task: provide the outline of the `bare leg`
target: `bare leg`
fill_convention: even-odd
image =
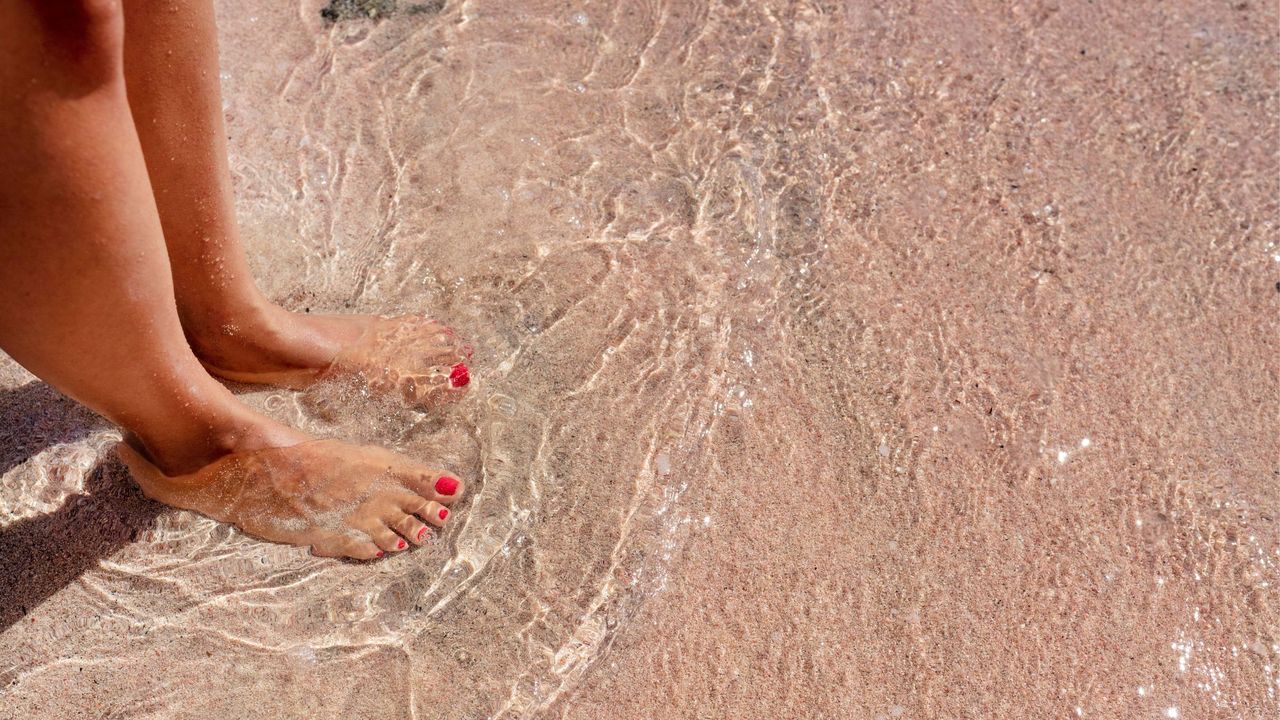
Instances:
[[[115,0],[41,0],[0,3],[0,154],[0,306],[0,346],[24,367],[128,430],[138,451],[124,451],[148,495],[235,523],[269,539],[312,545],[319,552],[367,557],[404,546],[396,532],[418,541],[422,526],[409,512],[441,522],[434,502],[449,500],[461,491],[436,492],[431,471],[383,451],[333,443],[311,443],[297,453],[293,476],[273,472],[310,438],[250,411],[204,371],[185,341],[174,298],[170,268],[140,146],[127,103],[122,68],[123,17]],[[222,507],[198,493],[204,481],[220,483]],[[230,457],[266,457],[245,470],[223,462]],[[328,463],[345,467],[346,477],[310,470]],[[222,461],[217,478],[200,471]]]
[[[39,19],[12,3],[4,3],[0,31],[6,59],[0,66],[5,112],[0,114],[0,166],[6,168],[0,213],[0,345],[22,365],[120,425],[130,429],[158,462],[175,469],[196,468],[232,446],[267,442],[268,426],[253,427],[241,406],[201,369],[186,344],[175,309],[169,267],[139,146],[125,102],[118,57],[112,57],[121,29],[109,3],[67,3],[48,3]]]
[[[173,268],[179,314],[198,352],[229,354],[225,361],[246,361],[254,348],[238,347],[231,341],[269,332],[289,332],[295,326],[279,322],[279,310],[258,291],[243,253],[235,217],[219,91],[217,46],[212,3],[205,0],[148,1],[128,0],[124,3],[126,20],[125,69],[128,98],[146,161]],[[296,355],[279,361],[320,365],[333,358],[340,346],[325,334],[304,332],[278,343]]]
[[[280,382],[289,370],[323,370],[346,348],[356,345],[373,325],[367,316],[323,316],[289,312],[268,301],[256,287],[247,264],[235,218],[220,95],[217,40],[212,0],[174,0],[162,3],[126,0],[125,74],[129,100],[141,140],[174,273],[178,311],[191,344],[202,360],[216,373],[242,381]],[[369,357],[354,358],[355,364],[370,366],[413,358],[391,384],[404,384],[404,376],[412,375],[414,387],[399,389],[423,395],[423,386],[434,384],[447,392],[432,395],[456,397],[459,377],[465,378],[465,366],[451,377],[451,367],[464,361],[466,353],[451,332],[439,325],[419,327],[414,333],[387,328],[402,346],[385,352],[371,346],[358,351]]]

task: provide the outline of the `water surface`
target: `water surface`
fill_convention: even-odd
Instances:
[[[7,363],[0,370],[0,572],[0,717],[539,718],[1275,718],[1280,686],[1280,285],[1280,18],[1273,3],[523,2],[404,3],[380,20],[324,21],[319,3],[220,4],[225,104],[241,218],[263,289],[288,306],[313,311],[428,312],[462,329],[477,345],[472,394],[449,414],[421,417],[325,387],[313,393],[247,392],[246,401],[314,432],[383,443],[457,469],[473,490],[434,545],[368,565],[321,560],[143,500],[108,453],[116,433]]]

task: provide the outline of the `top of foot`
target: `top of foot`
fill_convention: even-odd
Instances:
[[[385,449],[330,440],[308,440],[297,444],[229,454],[192,473],[168,476],[132,447],[122,442],[117,450],[148,498],[234,524],[247,533],[271,541],[310,547],[318,556],[371,559],[421,543],[426,539],[426,524],[441,527],[450,513],[446,506],[461,496],[464,487],[451,473],[419,464]]]

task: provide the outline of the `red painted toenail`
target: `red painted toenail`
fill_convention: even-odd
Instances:
[[[456,388],[463,387],[469,384],[470,379],[468,369],[464,363],[458,363],[451,367],[451,371],[449,376],[449,380],[452,387]]]
[[[427,531],[427,527],[423,527],[419,532],[417,535],[417,540],[422,540]]]
[[[407,546],[406,542],[402,539],[400,539],[397,544],[397,548],[398,550],[402,550]]]
[[[452,477],[446,476],[442,476],[436,481],[435,488],[437,492],[443,495],[451,495],[455,493],[458,487],[458,480]]]
[[[448,509],[442,508],[438,511],[438,516],[440,520],[445,520],[449,513]]]
[[[380,558],[384,556],[384,552],[380,550],[375,556],[376,558]]]

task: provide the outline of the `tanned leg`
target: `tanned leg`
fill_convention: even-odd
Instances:
[[[123,427],[130,428],[155,460],[178,471],[201,466],[232,445],[270,441],[259,436],[271,430],[246,424],[247,413],[200,366],[189,350],[175,311],[169,265],[139,145],[126,104],[119,60],[120,17],[109,2],[87,3],[63,2],[31,3],[41,14],[11,2],[2,4],[0,82],[5,110],[0,118],[0,262],[0,344],[17,362]]]
[[[125,76],[129,100],[141,140],[174,273],[178,311],[193,348],[210,369],[222,375],[249,382],[278,380],[284,370],[324,370],[344,349],[357,345],[372,325],[369,316],[311,315],[286,311],[261,295],[250,273],[236,221],[219,86],[219,61],[212,0],[126,0]],[[398,366],[391,382],[413,402],[459,396],[455,390],[466,384],[465,350],[447,327],[418,324],[414,332],[391,326],[377,342],[397,348],[364,347],[352,363],[381,376],[385,374],[379,363]],[[443,392],[425,392],[426,385]]]
[[[269,539],[313,546],[318,553],[364,558],[405,547],[400,535],[419,542],[425,528],[412,514],[440,524],[439,504],[460,494],[456,481],[437,482],[438,473],[381,450],[317,441],[250,411],[204,371],[185,340],[174,297],[171,270],[142,152],[127,102],[122,67],[123,15],[116,0],[15,0],[0,4],[0,198],[0,348],[33,373],[126,429],[134,449],[122,449],[145,492],[158,500],[197,510]]]

